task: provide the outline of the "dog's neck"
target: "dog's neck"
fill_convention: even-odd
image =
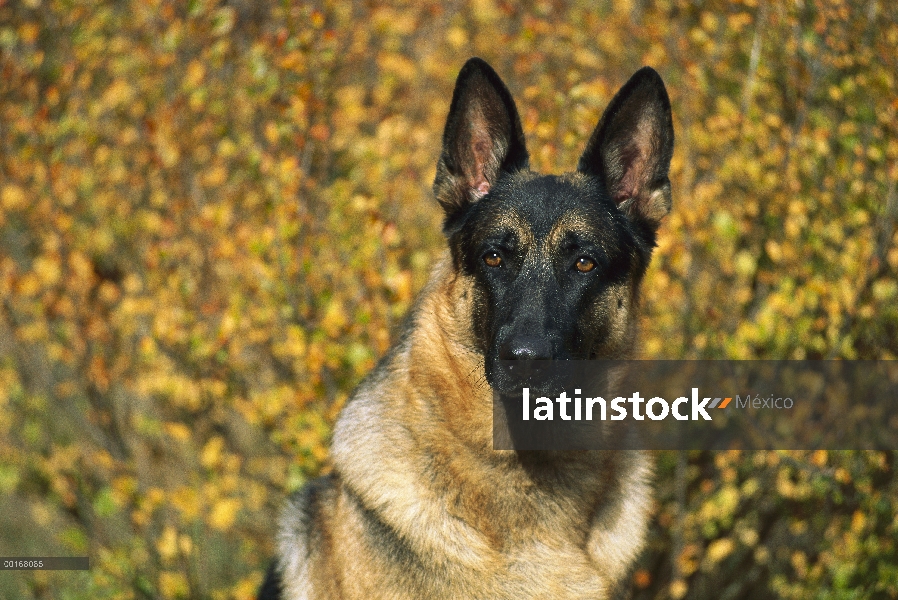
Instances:
[[[437,414],[448,426],[450,432],[478,450],[492,449],[492,390],[487,382],[482,352],[478,350],[472,333],[470,304],[473,300],[469,283],[451,267],[450,258],[447,253],[435,271],[433,277],[424,290],[413,316],[416,326],[412,329],[405,355],[415,359],[408,367],[409,389],[413,390],[427,410]]]

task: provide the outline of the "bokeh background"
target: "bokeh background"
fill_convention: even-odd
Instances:
[[[660,70],[672,99],[677,139],[672,169],[674,204],[644,288],[642,350],[645,357],[894,359],[898,353],[898,85],[898,4],[888,1],[803,0],[460,1],[129,0],[0,0],[0,555],[90,555],[90,572],[0,572],[1,598],[251,598],[273,551],[276,512],[287,492],[328,468],[329,429],[351,389],[382,355],[441,248],[440,213],[429,191],[454,78],[467,57],[481,55],[497,69],[517,98],[536,170],[570,171],[611,95],[643,64]],[[659,453],[652,537],[631,584],[637,599],[898,598],[898,482],[894,453],[823,452]]]

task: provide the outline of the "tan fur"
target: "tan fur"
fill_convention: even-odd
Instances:
[[[492,450],[492,394],[484,373],[483,356],[476,350],[471,329],[472,283],[453,270],[447,255],[436,268],[414,311],[409,333],[350,400],[335,426],[332,451],[334,474],[320,484],[317,492],[294,497],[283,515],[278,543],[285,597],[295,599],[444,599],[607,598],[620,583],[643,545],[649,506],[649,460],[640,452],[572,452],[562,458],[569,473],[564,486],[537,486],[515,452]]]

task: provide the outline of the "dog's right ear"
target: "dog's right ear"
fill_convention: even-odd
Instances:
[[[465,63],[458,76],[443,136],[443,146],[433,187],[435,195],[445,212],[447,225],[468,206],[488,194],[502,173],[510,173],[528,166],[529,160],[519,116],[510,93],[494,70],[483,59],[471,58]]]

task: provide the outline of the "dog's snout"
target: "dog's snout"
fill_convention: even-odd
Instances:
[[[499,350],[499,357],[503,360],[548,360],[552,358],[552,346],[550,341],[544,337],[532,336],[520,336],[512,339],[501,344]]]

